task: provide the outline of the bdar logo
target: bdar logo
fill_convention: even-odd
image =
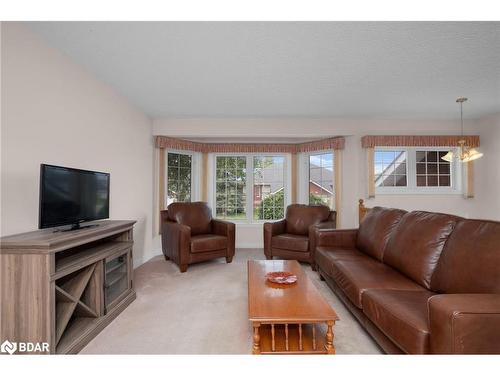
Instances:
[[[7,340],[5,340],[0,346],[0,352],[5,353],[13,354],[17,349],[17,344],[15,343],[13,343]]]

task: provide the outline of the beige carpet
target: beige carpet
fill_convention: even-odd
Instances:
[[[247,291],[246,260],[251,259],[264,259],[263,249],[238,249],[235,258],[231,264],[226,264],[224,259],[192,265],[183,275],[172,262],[166,262],[162,256],[155,257],[135,270],[135,282],[137,298],[133,303],[80,352],[87,354],[249,354],[251,349],[251,327],[247,318]],[[303,265],[307,273],[336,311],[341,320],[334,327],[335,338],[334,343],[338,354],[360,354],[381,353],[379,348],[327,286],[308,265]]]

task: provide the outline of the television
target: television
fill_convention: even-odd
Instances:
[[[41,164],[40,168],[39,229],[68,225],[72,225],[70,230],[84,228],[79,225],[84,222],[109,218],[109,204],[110,174],[106,173],[51,165]]]

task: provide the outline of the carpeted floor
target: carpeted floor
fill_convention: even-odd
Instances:
[[[162,256],[155,257],[135,270],[135,283],[137,299],[80,352],[84,354],[249,354],[251,350],[251,327],[247,315],[247,291],[246,260],[251,259],[265,259],[262,249],[238,249],[235,258],[231,264],[226,264],[224,259],[191,265],[186,273],[182,274],[172,262],[166,262]],[[335,338],[334,343],[338,354],[362,354],[381,353],[379,348],[327,286],[308,265],[303,265],[308,275],[336,311],[341,320],[334,327]]]

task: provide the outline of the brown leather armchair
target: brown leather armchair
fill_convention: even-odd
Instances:
[[[189,264],[200,262],[219,257],[225,257],[227,263],[231,263],[235,250],[235,225],[229,222],[213,219],[211,210],[205,202],[195,202],[191,203],[171,203],[166,210],[161,211],[161,224],[162,250],[166,260],[171,260],[178,265],[181,272],[186,272]]]
[[[293,204],[287,207],[285,218],[281,221],[264,223],[264,252],[267,259],[271,259],[276,256],[286,259],[294,259],[310,263],[313,270],[315,270],[315,238],[314,231],[317,229],[336,229],[336,212],[331,210],[326,206],[312,206],[300,204]]]

